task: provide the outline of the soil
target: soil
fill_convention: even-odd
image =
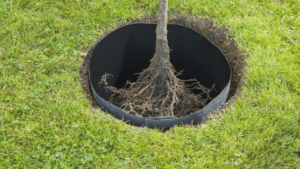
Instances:
[[[213,21],[205,18],[198,18],[194,16],[188,18],[184,17],[178,12],[174,12],[170,11],[168,14],[169,19],[169,23],[179,24],[190,28],[202,34],[206,37],[220,49],[223,53],[231,65],[232,71],[231,83],[229,91],[228,101],[224,105],[222,108],[212,113],[213,114],[224,111],[228,107],[238,98],[242,89],[244,84],[243,75],[245,64],[245,57],[242,51],[240,51],[234,41],[233,37],[227,37],[228,29],[224,28],[218,28],[214,26]],[[87,99],[89,99],[91,103],[91,108],[99,108],[94,98],[93,97],[89,82],[88,66],[89,64],[90,55],[94,47],[98,43],[94,43],[94,44],[86,48],[87,54],[84,58],[80,70],[81,80],[80,78],[80,83],[83,89],[86,94]],[[140,18],[142,19],[129,20],[125,23],[118,23],[116,29],[125,25],[136,23],[157,23],[157,16],[148,18],[148,17]],[[98,42],[111,31],[102,30],[105,34],[96,41]]]

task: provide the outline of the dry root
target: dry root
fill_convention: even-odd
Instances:
[[[199,83],[196,79],[184,80],[177,78],[177,76],[181,75],[182,71],[178,72],[177,73],[170,61],[164,64],[163,73],[158,73],[157,69],[152,65],[139,74],[137,82],[131,82],[128,80],[125,86],[129,85],[129,87],[118,89],[108,85],[106,80],[112,75],[108,74],[103,75],[99,85],[104,84],[106,90],[112,92],[109,102],[113,103],[128,113],[144,117],[151,117],[174,116],[181,117],[199,110],[205,106],[207,100],[211,99],[209,95],[210,91],[215,87],[209,89]],[[202,91],[203,92],[196,95],[192,91],[193,89]],[[190,85],[184,83],[188,81],[196,81]],[[206,94],[206,98],[202,96]]]

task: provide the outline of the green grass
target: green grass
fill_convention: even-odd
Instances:
[[[154,130],[132,127],[98,110],[92,110],[79,84],[79,69],[85,54],[84,49],[96,41],[104,33],[100,30],[109,27],[112,31],[118,22],[124,22],[128,19],[156,14],[158,7],[158,0],[114,0],[90,1],[68,0],[63,2],[40,0],[1,0],[0,7],[0,168],[300,168],[300,159],[297,153],[300,149],[300,4],[299,0],[250,1],[242,0],[225,1],[217,0],[169,0],[169,10],[180,11],[186,16],[208,17],[215,20],[218,26],[229,28],[240,49],[245,52],[247,65],[245,74],[246,84],[241,96],[234,105],[227,109],[227,113],[210,122],[197,128],[187,126],[175,128],[165,133]]]

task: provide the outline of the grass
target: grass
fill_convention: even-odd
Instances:
[[[132,127],[98,110],[89,109],[90,104],[79,85],[79,70],[86,47],[97,41],[103,34],[101,30],[108,27],[113,30],[118,22],[126,22],[126,19],[152,15],[158,11],[158,0],[153,1],[147,0],[83,1],[66,0],[62,2],[47,0],[1,0],[0,7],[0,168],[299,168],[300,164],[299,152],[300,148],[300,31],[300,6],[298,0],[251,1],[241,0],[226,1],[218,0],[211,1],[181,0],[169,0],[169,10],[182,12],[185,16],[192,15],[214,19],[219,27],[228,27],[241,50],[245,51],[247,65],[245,74],[246,84],[241,96],[234,105],[227,109],[227,113],[197,128],[187,126],[175,128],[165,133],[154,130]]]

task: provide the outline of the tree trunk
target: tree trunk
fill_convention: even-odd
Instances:
[[[167,35],[167,28],[168,8],[168,0],[159,0],[159,15],[156,31],[156,48],[155,53],[152,59],[151,58],[151,63],[156,69],[158,74],[158,78],[162,77],[166,72],[165,68],[164,70],[164,65],[168,62],[170,62],[170,58],[169,54],[170,52],[168,44]]]

